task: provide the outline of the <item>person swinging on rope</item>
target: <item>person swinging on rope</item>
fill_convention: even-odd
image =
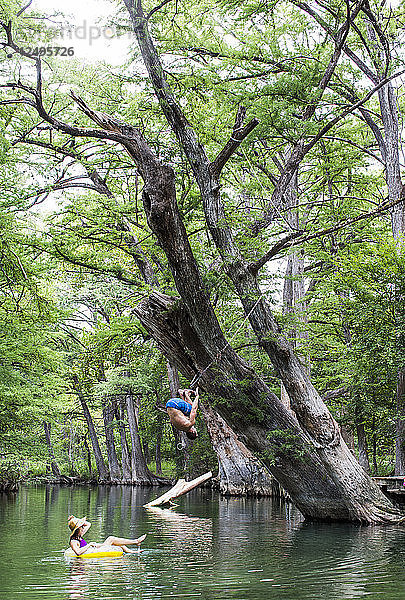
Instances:
[[[199,398],[198,387],[194,393],[192,389],[179,389],[178,391],[180,398],[171,398],[166,404],[166,409],[170,419],[171,423],[177,430],[185,432],[187,437],[192,440],[197,437],[197,432],[195,428],[195,422]],[[194,400],[191,400],[191,393],[195,394]]]

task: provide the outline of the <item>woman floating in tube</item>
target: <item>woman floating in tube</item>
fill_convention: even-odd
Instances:
[[[78,557],[96,547],[100,551],[107,547],[111,550],[111,546],[118,546],[126,553],[136,553],[140,551],[140,545],[146,537],[146,533],[137,539],[128,539],[111,536],[107,537],[103,543],[88,543],[82,538],[84,536],[91,526],[90,522],[86,520],[86,517],[81,518],[77,518],[73,516],[69,516],[68,521],[68,525],[71,531],[70,540],[70,547]],[[127,545],[138,545],[138,550],[133,550],[128,548]]]

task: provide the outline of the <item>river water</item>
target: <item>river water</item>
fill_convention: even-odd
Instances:
[[[125,487],[100,488],[41,486],[22,488],[14,497],[0,496],[0,600],[161,600],[165,599],[250,600],[282,599],[289,600],[336,600],[359,598],[386,600],[405,600],[405,526],[362,528],[348,525],[304,523],[299,513],[291,505],[268,499],[222,499],[212,491],[196,490],[179,500],[175,509],[144,509],[143,504],[163,491]],[[65,559],[62,553],[68,542],[67,516],[88,516],[93,525],[86,536],[87,541],[101,541],[110,534],[135,537],[148,532],[141,555],[128,555],[120,559]]]

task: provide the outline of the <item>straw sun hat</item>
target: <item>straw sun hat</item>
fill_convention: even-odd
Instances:
[[[71,536],[75,533],[77,529],[87,523],[86,517],[80,518],[75,517],[73,516],[69,516],[68,519],[68,525],[71,530]]]

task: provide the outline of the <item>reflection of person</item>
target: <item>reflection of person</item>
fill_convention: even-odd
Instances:
[[[88,578],[86,574],[84,561],[72,561],[70,571],[70,575],[68,588],[69,592],[68,596],[69,600],[85,600],[88,596]]]
[[[178,389],[180,398],[171,398],[166,404],[166,409],[172,424],[175,428],[181,431],[184,431],[189,439],[195,439],[197,436],[197,432],[194,426],[195,422],[199,396],[197,387],[195,392],[189,389]],[[195,397],[193,401],[191,399],[191,394],[194,393]]]
[[[127,547],[127,545],[135,544],[139,547],[142,541],[146,538],[146,534],[136,539],[127,539],[110,536],[102,543],[88,543],[82,538],[84,536],[91,526],[90,522],[86,520],[86,517],[80,519],[73,516],[68,517],[68,525],[72,532],[70,536],[70,546],[77,556],[84,554],[85,552],[94,548],[102,549],[105,546],[120,546],[125,553],[136,553],[138,550],[132,550]]]

